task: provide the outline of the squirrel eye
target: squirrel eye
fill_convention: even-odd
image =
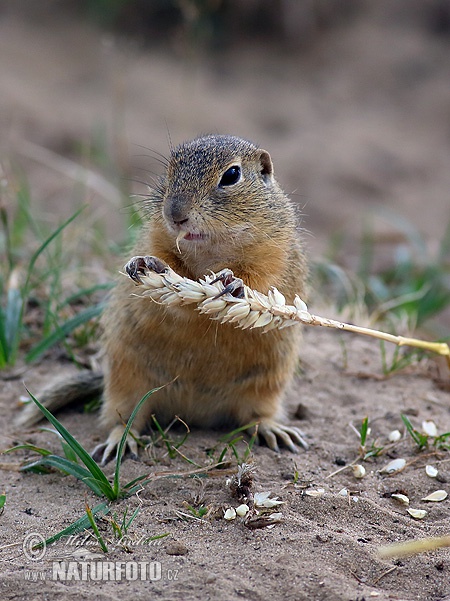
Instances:
[[[239,166],[232,166],[224,172],[219,183],[219,186],[229,186],[235,184],[239,181],[241,174],[241,170]]]

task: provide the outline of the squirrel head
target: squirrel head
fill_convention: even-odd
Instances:
[[[147,203],[152,244],[152,252],[169,263],[173,262],[172,256],[186,266],[190,277],[199,277],[211,270],[219,270],[224,267],[239,268],[241,273],[245,264],[250,272],[265,263],[260,257],[270,258],[271,262],[282,265],[291,251],[292,244],[296,237],[297,222],[294,207],[275,179],[272,161],[269,153],[250,142],[230,135],[209,135],[183,143],[172,150],[169,158],[165,175],[160,179]]]
[[[272,160],[268,152],[245,140],[230,135],[207,135],[181,144],[172,151],[163,183],[163,219],[168,232],[174,236],[180,248],[187,250],[193,246],[209,242],[216,243],[225,237],[228,241],[237,237],[242,244],[242,237],[255,237],[254,227],[259,220],[270,219],[270,212],[276,217],[278,208],[287,202],[274,177]]]

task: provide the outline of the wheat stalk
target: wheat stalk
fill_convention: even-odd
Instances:
[[[424,341],[419,339],[393,335],[373,329],[358,326],[311,314],[305,302],[296,294],[293,305],[287,305],[285,297],[273,286],[266,295],[242,284],[238,286],[241,293],[238,297],[233,295],[222,282],[234,280],[232,272],[227,269],[205,276],[197,281],[179,275],[166,264],[154,257],[134,257],[125,266],[128,276],[144,289],[141,296],[150,297],[153,301],[170,306],[196,304],[198,311],[221,323],[230,323],[242,329],[252,329],[261,328],[263,333],[273,329],[282,329],[300,323],[311,326],[327,327],[369,336],[402,346],[409,346],[424,349],[445,356],[450,368],[450,349],[446,343]]]

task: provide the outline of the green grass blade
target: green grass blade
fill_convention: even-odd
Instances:
[[[88,470],[95,480],[103,483],[107,487],[111,488],[111,485],[100,467],[89,454],[57,419],[33,396],[31,392],[27,390],[28,394],[32,400],[38,407],[44,415],[51,423],[73,450]]]
[[[61,438],[60,442],[61,442],[62,449],[67,460],[68,460],[76,464],[78,463],[78,458],[75,452],[70,446],[70,445],[63,440]]]
[[[98,284],[91,287],[79,290],[75,293],[66,298],[63,302],[58,305],[57,309],[60,310],[67,306],[68,306],[79,300],[89,296],[94,293],[100,291],[109,291],[114,287],[114,283],[105,283],[103,284]]]
[[[5,329],[6,324],[6,320],[4,312],[1,306],[0,308],[0,369],[6,367],[8,360],[8,348]]]
[[[86,514],[89,521],[91,527],[100,546],[104,553],[108,553],[108,549],[100,533],[94,518],[92,511],[86,501]]]
[[[102,481],[97,480],[91,476],[89,476],[83,479],[83,483],[84,483],[99,496],[104,496],[110,501],[116,501],[121,495],[119,494],[118,496],[114,494],[111,484],[109,482],[106,484]]]
[[[47,455],[26,464],[21,467],[20,471],[27,471],[36,466],[53,467],[63,472],[67,475],[72,475],[78,479],[81,480],[91,476],[90,472],[85,468],[62,457],[55,455]]]
[[[59,226],[39,247],[33,254],[28,265],[27,274],[23,291],[24,289],[23,297],[25,297],[28,291],[29,283],[32,274],[34,269],[35,264],[37,260],[42,253],[55,238],[73,221],[78,217],[85,207],[82,207],[77,211],[68,219]]]
[[[360,431],[360,443],[363,448],[365,446],[368,430],[368,426],[369,422],[368,417],[365,417],[362,422],[361,428]]]
[[[90,527],[90,522],[88,516],[85,514],[84,516],[60,532],[50,537],[45,542],[37,544],[35,548],[39,548],[44,545],[49,545],[59,540],[64,537],[68,537],[76,535]],[[106,502],[102,502],[91,510],[92,516],[101,513],[104,515],[108,514],[110,510],[108,505]]]
[[[256,421],[255,422],[251,422],[242,426],[239,427],[227,433],[221,437],[219,438],[219,442],[223,442],[225,443],[230,441],[234,442],[238,439],[233,440],[234,437],[235,439],[236,434],[247,431],[259,424],[259,423],[260,422]]]
[[[98,496],[105,496],[111,501],[116,499],[112,493],[112,489],[110,484],[105,485],[103,482],[93,478],[89,471],[75,463],[62,457],[51,455],[36,460],[23,466],[20,471],[28,471],[42,473],[40,472],[45,471],[40,468],[54,468],[63,472],[64,474],[73,476],[82,482],[92,490]]]
[[[159,423],[155,416],[153,414],[152,419],[157,429],[159,434],[167,449],[168,454],[171,459],[173,459],[174,458],[176,454],[174,450],[173,451],[173,446],[169,440],[166,434],[166,433]]]
[[[76,328],[90,320],[98,316],[102,313],[104,306],[103,302],[88,308],[80,312],[75,316],[64,323],[48,336],[31,349],[25,358],[25,362],[29,363],[35,360],[43,353],[55,344],[63,339]]]
[[[158,387],[151,390],[143,396],[134,409],[127,423],[123,434],[117,449],[116,462],[114,477],[113,489],[117,499],[120,492],[120,485],[119,481],[121,461],[125,448],[128,436],[135,418],[145,401],[153,394],[163,388],[165,385]]]
[[[43,456],[47,456],[53,454],[47,449],[41,448],[31,444],[20,444],[22,445],[17,445],[6,450],[1,453],[4,454],[8,454],[15,451],[22,450],[26,450],[34,452],[39,454]]]
[[[428,445],[428,437],[425,435],[423,435],[414,428],[411,423],[409,419],[405,414],[401,414],[401,418],[408,432],[414,441],[419,447],[420,450],[422,448]]]

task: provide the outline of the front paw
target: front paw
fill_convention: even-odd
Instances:
[[[139,284],[143,283],[139,275],[146,275],[147,271],[152,271],[158,274],[161,274],[167,272],[169,268],[167,264],[158,258],[153,256],[135,256],[128,261],[124,268],[129,277],[134,281]]]
[[[258,436],[264,440],[269,448],[276,452],[279,452],[278,439],[292,452],[298,454],[298,448],[296,444],[307,450],[309,446],[303,437],[304,435],[299,428],[294,426],[290,427],[271,420],[262,420],[258,427]]]
[[[124,427],[119,425],[111,431],[106,441],[96,446],[91,455],[94,460],[102,466],[105,466],[109,461],[115,457],[119,445],[124,432]],[[125,448],[125,452],[128,450],[133,459],[138,459],[138,449],[136,441],[138,435],[135,431],[131,430],[128,436]]]

